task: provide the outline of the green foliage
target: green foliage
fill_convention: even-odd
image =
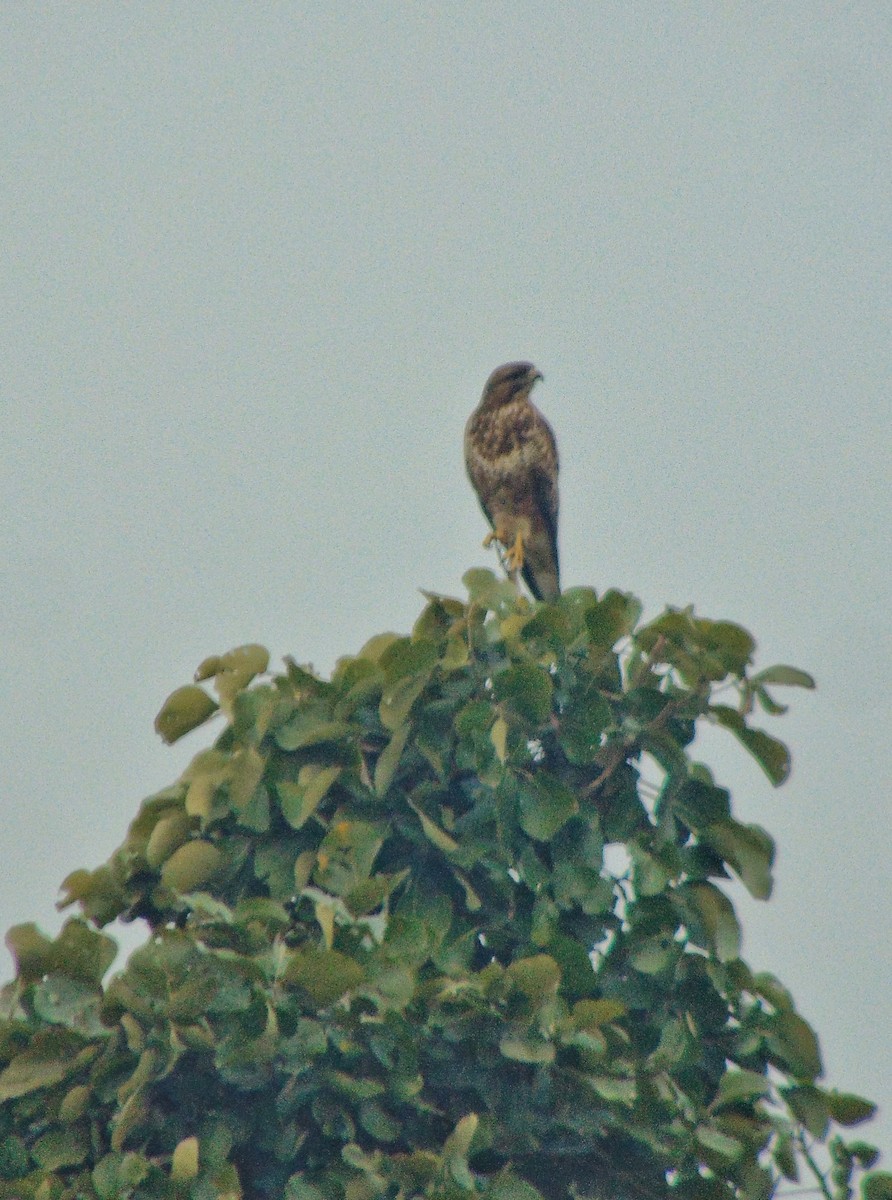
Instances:
[[[729,795],[690,754],[699,721],[728,728],[776,786],[789,774],[787,748],[750,722],[755,709],[781,711],[768,687],[814,685],[805,673],[781,665],[750,675],[754,641],[737,625],[673,610],[644,626],[634,597],[577,588],[550,605],[530,605],[486,571],[468,573],[469,603],[431,596],[410,637],[382,634],[324,680],[289,660],[283,675],[266,676],[267,653],[254,645],[205,661],[192,684],[171,694],[156,725],[170,742],[219,713],[227,721],[213,746],[198,753],[178,783],[145,801],[119,851],[102,867],[69,875],[64,903],[81,908],[54,942],[27,925],[8,934],[19,976],[5,991],[0,1044],[0,1196],[58,1200],[77,1197],[284,1197],[288,1200],[461,1200],[562,1200],[571,1195],[763,1200],[804,1168],[816,1172],[827,1200],[847,1200],[855,1172],[874,1165],[873,1147],[832,1136],[826,1177],[815,1162],[814,1143],[873,1114],[868,1101],[822,1088],[818,1040],[781,984],[740,960],[740,926],[721,882],[734,875],[759,899],[770,895],[773,842],[765,830],[735,820]],[[152,936],[105,985],[114,944],[95,929],[118,917],[148,920]],[[865,1200],[889,1196],[889,1176],[875,1171],[864,1185]]]

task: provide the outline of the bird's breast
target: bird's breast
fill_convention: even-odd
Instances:
[[[529,443],[533,423],[528,404],[506,404],[497,409],[477,413],[469,422],[466,433],[466,443],[472,446],[479,457],[490,462],[498,462],[500,469],[506,471],[523,470],[527,464]]]

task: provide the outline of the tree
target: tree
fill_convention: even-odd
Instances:
[[[781,983],[741,960],[739,921],[719,881],[733,875],[761,899],[770,894],[773,843],[764,829],[735,820],[729,794],[690,753],[699,721],[727,728],[779,786],[790,770],[786,747],[751,723],[756,708],[780,714],[771,686],[814,686],[805,673],[783,665],[752,673],[753,640],[741,626],[673,610],[644,625],[634,597],[575,588],[552,604],[532,605],[487,571],[469,572],[469,603],[432,595],[409,637],[379,635],[324,680],[288,659],[283,675],[267,675],[268,653],[252,645],[209,660],[163,706],[156,727],[171,742],[219,712],[226,726],[174,785],[146,801],[108,864],[68,876],[63,903],[81,908],[53,941],[28,924],[9,932],[18,978],[5,989],[0,1054],[0,1197],[285,1197],[289,1200],[461,1199],[558,1200],[571,1196],[764,1200],[805,1169],[828,1200],[846,1200],[856,1175],[878,1158],[874,1147],[829,1133],[870,1117],[868,1101],[821,1087],[818,1040]],[[100,929],[117,917],[146,919],[152,936],[103,987],[117,947]],[[866,1200],[892,1197],[892,1176],[877,1171],[862,1177]],[[604,846],[624,848],[623,866],[605,866]]]

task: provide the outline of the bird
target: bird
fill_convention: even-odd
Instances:
[[[558,455],[555,437],[549,424],[530,399],[531,389],[544,375],[530,362],[510,362],[496,368],[487,380],[480,401],[466,424],[464,438],[465,468],[492,529],[483,546],[498,542],[505,549],[504,562],[512,578],[519,571],[535,599],[553,602],[560,594],[557,536],[558,508]]]

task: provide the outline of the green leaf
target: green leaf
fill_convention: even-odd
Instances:
[[[308,946],[293,953],[284,972],[286,982],[304,989],[316,1005],[327,1007],[346,993],[359,986],[364,977],[364,972],[355,960],[335,950],[324,950]]]
[[[771,1083],[764,1075],[748,1070],[732,1069],[725,1072],[720,1081],[718,1092],[711,1106],[715,1109],[771,1094]]]
[[[591,957],[584,944],[578,938],[556,935],[547,942],[547,949],[560,967],[562,977],[561,984],[562,994],[572,1001],[582,996],[590,995],[596,982]]]
[[[161,870],[161,881],[166,886],[177,892],[188,893],[200,887],[210,879],[220,867],[223,857],[219,849],[206,841],[195,839],[181,846],[168,858]]]
[[[865,1176],[861,1185],[863,1200],[892,1200],[892,1172],[878,1171]]]
[[[780,1012],[774,1018],[772,1024],[772,1036],[769,1040],[772,1047],[786,1063],[794,1075],[801,1079],[813,1080],[823,1073],[819,1044],[816,1034],[807,1021],[795,1012]]]
[[[490,1185],[488,1190],[485,1194],[488,1200],[543,1200],[542,1194],[531,1184],[506,1170],[500,1173]]]
[[[419,819],[426,837],[439,849],[445,853],[451,854],[459,850],[459,844],[426,815],[421,808],[412,801],[408,800],[409,807],[415,812]]]
[[[334,822],[320,845],[314,880],[328,892],[340,897],[348,895],[368,879],[375,859],[382,844],[381,826],[373,823],[343,818]]]
[[[526,834],[537,841],[549,842],[571,817],[579,811],[579,803],[573,792],[557,779],[543,773],[537,773],[520,792],[520,825]]]
[[[783,1011],[795,1011],[795,1005],[791,994],[788,989],[784,987],[776,977],[767,972],[760,972],[753,975],[750,988],[759,995],[765,997],[774,1008]]]
[[[463,891],[465,896],[465,904],[469,912],[476,912],[480,910],[482,906],[482,902],[479,896],[471,884],[466,874],[456,867],[450,867],[451,874],[459,884]]]
[[[525,720],[534,725],[539,725],[546,721],[551,712],[553,684],[548,672],[531,663],[517,663],[493,676],[493,691],[497,700],[506,704]]]
[[[579,1001],[573,1006],[572,1015],[573,1023],[577,1029],[584,1030],[599,1029],[602,1025],[610,1023],[625,1015],[629,1009],[620,1001],[609,999],[594,1000],[584,999]]]
[[[55,1171],[61,1168],[80,1164],[87,1158],[91,1150],[89,1134],[83,1128],[52,1131],[39,1138],[32,1148],[31,1153],[36,1163],[44,1170]]]
[[[275,735],[276,742],[284,751],[294,751],[306,747],[339,742],[347,739],[351,733],[351,727],[347,722],[331,720],[329,708],[326,704],[317,702],[308,702],[300,708],[290,720],[279,728]]]
[[[142,1155],[131,1153],[124,1154],[112,1153],[102,1158],[92,1173],[92,1182],[101,1200],[116,1200],[120,1197],[127,1197],[145,1180],[150,1171],[150,1164]]]
[[[402,1131],[402,1125],[395,1119],[379,1104],[372,1102],[361,1105],[359,1111],[359,1120],[362,1127],[369,1135],[377,1141],[387,1144],[398,1140]]]
[[[316,1186],[303,1178],[303,1173],[297,1173],[289,1177],[284,1194],[284,1200],[325,1200],[325,1194]]]
[[[278,784],[277,788],[282,814],[287,822],[295,829],[299,829],[312,817],[327,794],[340,775],[343,768],[336,766],[326,767],[316,764],[306,764],[300,768],[297,783],[283,782]]]
[[[171,1165],[171,1179],[177,1182],[182,1182],[194,1178],[198,1175],[199,1163],[199,1141],[197,1137],[193,1136],[181,1140],[174,1148]]]
[[[670,880],[677,876],[677,865],[670,860],[665,862],[646,852],[638,843],[628,843],[628,848],[632,864],[632,877],[636,893],[640,896],[654,896],[664,893]],[[668,857],[664,851],[664,858]]]
[[[709,652],[719,656],[725,671],[738,676],[743,674],[755,650],[755,642],[751,634],[743,627],[730,621],[715,621],[699,618],[694,623],[696,628]]]
[[[577,605],[568,605],[565,593],[558,604],[542,604],[529,616],[518,613],[515,619],[517,623],[517,632],[522,641],[528,644],[535,657],[545,645],[552,648],[564,647],[572,641],[579,628]],[[507,623],[503,623],[502,628],[507,636]],[[592,603],[590,592],[587,603]]]
[[[79,1068],[73,1060],[75,1050],[83,1043],[52,1033],[46,1033],[11,1061],[0,1074],[0,1101],[9,1100],[54,1085]]]
[[[30,1167],[29,1150],[27,1145],[23,1139],[17,1136],[11,1136],[0,1137],[0,1180],[4,1181],[20,1178],[28,1173]],[[13,1194],[10,1189],[6,1195]]]
[[[563,908],[579,907],[587,914],[606,913],[614,902],[614,888],[611,879],[602,877],[599,869],[566,854],[556,855],[553,877],[553,893],[556,903]],[[561,832],[560,838],[566,837],[569,831],[576,831],[572,824]]]
[[[58,1025],[93,1038],[107,1036],[107,1031],[101,1022],[99,1008],[100,994],[97,987],[97,981],[74,978],[60,972],[56,972],[49,975],[34,988],[31,999],[35,1015],[48,1024]]]
[[[382,652],[378,661],[388,682],[393,682],[399,679],[422,674],[426,677],[437,662],[438,654],[436,642],[422,637],[403,637],[392,640]]]
[[[809,1085],[780,1088],[781,1094],[798,1121],[816,1139],[823,1140],[827,1133],[830,1116],[829,1107],[825,1094],[817,1087]]]
[[[713,950],[720,962],[728,962],[740,957],[741,932],[732,903],[724,893],[710,883],[685,884],[678,889],[676,894],[683,905],[692,925],[692,936],[696,934],[699,944],[705,941],[707,949]]]
[[[191,817],[197,816],[204,822],[210,817],[215,796],[221,785],[228,780],[231,768],[231,760],[229,755],[215,749],[210,749],[201,752],[195,756],[182,777],[188,784],[184,804],[185,814]]]
[[[462,581],[467,589],[471,603],[489,611],[513,610],[517,600],[517,594],[514,586],[510,581],[499,579],[490,569],[472,568],[462,576]]]
[[[865,1169],[870,1169],[879,1160],[880,1152],[878,1148],[870,1143],[858,1140],[844,1143],[846,1154],[852,1158],[858,1165]]]
[[[230,792],[230,800],[233,808],[239,813],[243,812],[251,801],[257,787],[263,777],[266,766],[266,758],[254,746],[247,746],[233,753],[231,761]]]
[[[228,674],[217,677],[215,685],[220,696],[221,706],[229,718],[234,735],[240,740],[259,746],[273,725],[283,718],[280,689],[269,681],[251,688],[234,686],[235,675]],[[230,703],[226,700],[225,684],[232,684],[234,692]]]
[[[771,715],[784,715],[788,710],[788,706],[779,703],[774,700],[769,693],[766,688],[760,685],[755,685],[752,689],[753,694],[762,709]]]
[[[620,1103],[629,1107],[633,1106],[637,1098],[637,1087],[634,1078],[605,1075],[586,1074],[584,1080],[600,1098],[609,1102]]]
[[[373,783],[374,789],[377,795],[383,797],[387,792],[391,784],[411,732],[411,726],[407,722],[394,730],[389,742],[379,756],[375,765]]]
[[[764,900],[769,899],[773,887],[772,868],[775,852],[774,842],[764,829],[757,825],[744,825],[730,819],[712,824],[699,832],[700,839],[714,848],[733,869],[749,892],[754,898]]]
[[[266,671],[269,663],[269,651],[260,644],[246,644],[220,655],[206,658],[197,669],[194,677],[196,684],[225,672],[229,672],[240,676],[243,681],[243,686],[258,674]]]
[[[64,1123],[69,1123],[79,1120],[87,1110],[92,1096],[92,1089],[86,1085],[75,1085],[66,1093],[59,1110],[59,1120]]]
[[[77,870],[69,874],[62,883],[63,898],[57,903],[60,910],[76,902],[80,903],[84,917],[102,926],[117,918],[126,906],[126,901],[119,876],[106,864],[93,871]]]
[[[783,1132],[777,1136],[772,1153],[772,1157],[784,1178],[791,1182],[798,1182],[799,1176],[796,1154],[796,1144],[791,1133]]]
[[[658,1044],[648,1056],[648,1067],[659,1070],[673,1069],[690,1058],[691,1040],[691,1030],[686,1021],[676,1017],[663,1024]]]
[[[465,614],[465,607],[459,600],[422,589],[422,595],[429,601],[416,620],[412,628],[412,638],[426,639],[439,642],[443,638],[450,634],[456,622],[461,622]]]
[[[467,1158],[473,1140],[479,1125],[479,1119],[476,1113],[470,1113],[460,1119],[452,1132],[444,1142],[442,1156],[452,1176],[463,1189],[470,1190],[473,1186],[473,1178],[468,1167]]]
[[[594,606],[589,608],[585,614],[586,624],[591,641],[597,646],[609,649],[621,638],[631,633],[640,617],[642,609],[641,603],[633,595],[610,589]]]
[[[240,827],[256,833],[265,833],[270,829],[272,817],[270,795],[266,786],[262,783],[257,785],[244,805],[238,811],[237,820]]]
[[[674,801],[674,809],[680,818],[693,832],[698,833],[707,826],[730,819],[730,795],[726,789],[708,785],[703,781],[691,778],[686,781]]]
[[[499,762],[504,764],[507,760],[507,748],[509,728],[508,724],[504,717],[499,716],[494,722],[490,731],[490,739]]]
[[[149,838],[145,852],[146,861],[151,868],[158,869],[177,848],[189,839],[193,823],[189,816],[184,812],[176,812],[171,815],[160,819],[156,824]]]
[[[730,1161],[734,1161],[742,1155],[744,1148],[742,1144],[734,1138],[711,1126],[699,1125],[693,1131],[698,1142],[707,1149]]]
[[[168,696],[155,719],[154,728],[165,743],[171,744],[209,719],[219,709],[216,703],[200,686],[188,685],[177,689]]]
[[[718,682],[730,675],[742,679],[753,652],[755,644],[750,634],[740,626],[728,621],[715,621],[694,617],[692,607],[684,610],[670,609],[636,633],[636,640],[644,651],[657,656],[653,661],[671,663],[687,683],[695,685],[702,680]]]
[[[594,762],[601,749],[604,732],[613,720],[613,713],[607,700],[596,690],[577,698],[561,712],[559,728],[560,743],[569,760],[575,764],[586,764]]]
[[[399,678],[383,691],[379,706],[379,714],[381,722],[385,729],[396,731],[405,725],[413,705],[428,685],[429,673]]]
[[[660,934],[651,938],[643,939],[637,943],[638,947],[629,959],[637,971],[647,975],[657,975],[671,967],[674,963],[678,956],[678,949],[672,938],[665,934]]]
[[[555,1060],[556,1054],[555,1046],[550,1042],[535,1040],[520,1036],[506,1035],[500,1040],[499,1047],[500,1051],[503,1056],[513,1061],[534,1064],[546,1064],[551,1063]]]
[[[749,727],[744,718],[737,710],[724,705],[711,705],[709,711],[716,719],[718,723],[732,732],[762,768],[774,786],[781,786],[789,776],[791,765],[789,750],[783,743],[760,730]]]
[[[785,665],[775,665],[761,671],[751,678],[751,684],[772,684],[782,686],[793,686],[811,690],[816,687],[816,682],[812,676],[806,672],[794,667]]]
[[[560,968],[553,958],[544,954],[514,960],[507,969],[506,975],[517,988],[533,1001],[542,1002],[553,997],[559,988],[561,977]]]
[[[26,982],[38,979],[53,969],[55,964],[55,949],[52,940],[42,933],[33,922],[12,926],[6,934],[5,942],[15,961],[17,977]]]
[[[825,1092],[825,1098],[829,1114],[836,1123],[842,1126],[854,1126],[873,1117],[877,1110],[877,1105],[855,1094],[840,1092],[832,1089]]]
[[[355,1076],[343,1071],[334,1071],[327,1075],[327,1082],[338,1093],[352,1100],[366,1100],[381,1096],[387,1090],[386,1085],[379,1080],[359,1077]]]
[[[57,970],[71,977],[95,984],[99,983],[115,959],[118,947],[114,939],[93,929],[80,919],[69,919],[65,924],[56,939],[54,947]]]
[[[397,641],[403,640],[398,634],[388,631],[371,637],[362,647],[356,657],[377,665],[388,648]]]

